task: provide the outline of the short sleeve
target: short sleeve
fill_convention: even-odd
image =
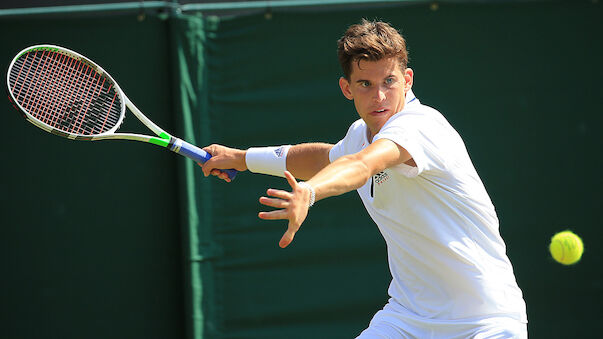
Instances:
[[[401,115],[387,122],[373,139],[373,141],[381,139],[389,139],[405,149],[411,155],[417,166],[415,171],[409,171],[410,167],[404,164],[398,165],[399,169],[403,172],[409,174],[406,176],[415,176],[420,174],[429,167],[425,148],[422,142],[423,137],[416,123],[411,119],[407,118],[407,116]]]
[[[342,139],[336,144],[332,147],[329,153],[329,159],[331,163],[333,162],[342,156],[345,155],[344,148],[344,140],[346,139]]]
[[[333,146],[329,153],[329,158],[330,162],[333,162],[342,156],[355,153],[361,150],[368,142],[366,139],[366,126],[363,121],[359,119],[351,125],[346,134],[346,136]]]

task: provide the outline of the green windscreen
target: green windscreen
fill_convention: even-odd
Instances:
[[[3,138],[1,175],[0,270],[0,337],[25,339],[44,338],[158,338],[181,338],[185,336],[185,318],[179,212],[179,188],[176,181],[179,156],[153,145],[124,141],[72,141],[49,134],[28,123],[4,96],[0,104]],[[169,39],[167,23],[152,16],[140,22],[133,16],[83,17],[54,17],[29,17],[0,20],[0,63],[4,80],[10,62],[17,53],[28,46],[43,44],[59,45],[83,54],[103,67],[119,84],[129,98],[153,121],[169,131],[174,131],[170,74]],[[129,112],[122,129],[150,133]]]

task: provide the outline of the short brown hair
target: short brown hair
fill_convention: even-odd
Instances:
[[[344,34],[338,41],[338,56],[345,78],[349,80],[352,68],[352,62],[369,61],[377,61],[385,58],[394,57],[398,58],[402,70],[406,69],[408,61],[408,53],[406,49],[406,41],[398,31],[389,24],[381,21],[369,21],[363,18],[360,23],[350,26]]]

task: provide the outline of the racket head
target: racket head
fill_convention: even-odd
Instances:
[[[66,138],[82,140],[90,140],[113,133],[119,128],[125,116],[126,98],[118,84],[104,69],[89,59],[78,53],[59,46],[45,44],[26,47],[15,56],[9,66],[7,74],[7,86],[9,97],[14,105],[29,122],[46,131]]]

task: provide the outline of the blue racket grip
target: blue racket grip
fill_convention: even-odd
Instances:
[[[196,146],[186,142],[186,141],[177,138],[172,147],[171,150],[177,153],[185,156],[199,163],[203,164],[212,157],[210,154]],[[237,170],[233,169],[222,169],[221,171],[227,174],[230,179],[234,180],[238,172]]]

